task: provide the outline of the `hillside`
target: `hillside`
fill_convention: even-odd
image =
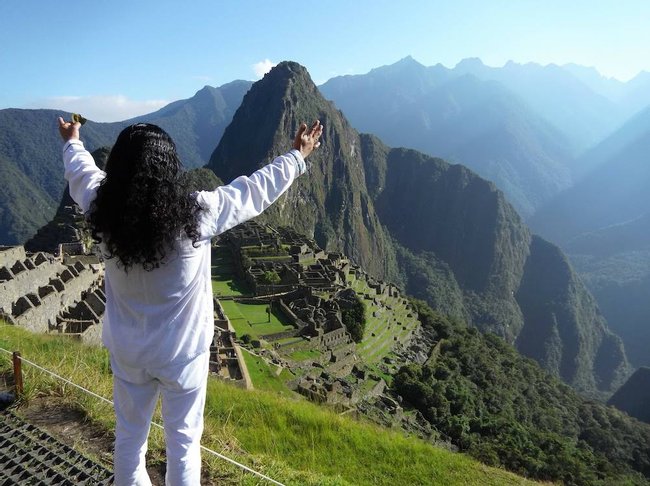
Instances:
[[[209,383],[202,445],[216,450],[288,485],[392,485],[396,484],[429,485],[521,485],[534,483],[499,469],[490,468],[463,455],[365,423],[341,416],[327,409],[305,402],[282,398],[268,392],[251,392],[211,379]],[[24,357],[101,395],[110,397],[112,380],[108,364],[108,354],[104,349],[87,347],[65,338],[39,336],[1,323],[0,348],[19,349]],[[26,405],[40,395],[59,397],[58,405],[71,407],[82,412],[81,416],[111,434],[114,427],[113,408],[92,397],[48,378],[25,364]],[[259,479],[248,475],[203,452],[204,484],[259,484]],[[156,467],[164,460],[164,446],[162,434],[153,428],[149,444],[148,465]],[[5,374],[11,367],[11,362],[3,352],[0,356],[0,371]],[[79,441],[74,447],[84,447],[85,441]],[[111,454],[110,448],[102,453]]]
[[[532,349],[528,346],[521,347],[579,390],[591,393],[605,393],[618,385],[628,370],[621,341],[608,330],[605,321],[598,313],[596,305],[558,248],[533,238],[519,216],[500,191],[468,169],[410,150],[389,148],[373,136],[359,135],[339,112],[320,95],[303,66],[284,61],[253,86],[244,99],[208,165],[225,182],[253,170],[287,148],[300,121],[319,118],[324,125],[323,147],[310,158],[311,170],[259,220],[290,227],[313,238],[326,251],[341,251],[372,274],[396,282],[416,297],[423,298],[443,312],[454,314],[480,329],[494,332],[517,344],[521,334],[541,337]],[[556,291],[544,290],[535,283],[539,279],[556,283]]]
[[[38,189],[24,173],[4,156],[0,155],[0,178],[3,182],[3,189],[0,193],[0,235],[4,235],[0,242],[7,244],[15,243],[23,241],[31,235],[34,229],[46,223],[47,217],[51,213],[55,203],[53,198]]]
[[[527,476],[566,484],[646,484],[650,479],[650,427],[633,419],[613,408],[584,399],[568,387],[546,373],[534,362],[519,355],[514,349],[492,334],[483,336],[474,329],[464,327],[420,306],[419,310],[423,325],[429,329],[438,343],[428,361],[421,365],[414,364],[401,368],[393,382],[393,389],[425,416],[436,429],[464,451],[488,464],[500,464],[509,469]]]
[[[582,397],[492,333],[485,335],[459,321],[437,314],[420,301],[407,302],[397,289],[374,280],[339,254],[317,256],[310,253],[313,244],[289,229],[269,229],[249,222],[222,235],[213,260],[213,292],[235,299],[220,301],[240,342],[254,343],[243,353],[254,388],[273,391],[275,405],[265,402],[250,408],[244,391],[241,396],[217,383],[212,383],[220,400],[208,399],[208,415],[217,419],[217,430],[224,434],[223,416],[246,427],[238,438],[247,452],[262,451],[261,464],[268,464],[268,440],[284,445],[280,448],[272,444],[273,476],[290,478],[290,484],[322,484],[333,471],[341,477],[339,484],[348,484],[347,467],[357,475],[350,483],[363,484],[383,481],[411,484],[447,482],[490,484],[490,475],[476,479],[465,466],[453,466],[458,476],[449,477],[436,463],[435,452],[414,452],[397,434],[385,439],[402,453],[415,454],[411,468],[378,438],[343,428],[342,424],[314,418],[317,409],[307,406],[294,410],[283,402],[296,403],[295,381],[299,392],[318,402],[322,397],[311,392],[318,376],[333,386],[322,398],[340,411],[347,410],[394,428],[402,428],[433,443],[464,451],[487,464],[498,465],[530,477],[574,484],[646,484],[650,471],[649,429],[623,415]],[[344,280],[337,270],[332,277],[342,285],[351,286],[363,301],[367,322],[361,342],[314,348],[315,336],[308,340],[287,332],[287,321],[278,320],[278,306],[268,307],[264,301],[254,301],[250,293],[241,294],[243,287],[264,285],[264,279],[244,282],[233,280],[236,265],[226,248],[237,248],[236,240],[247,243],[239,248],[257,269],[277,264],[277,250],[298,246],[308,272],[301,271],[306,282],[318,271],[327,272],[323,262],[336,263],[345,276]],[[1,334],[0,347],[21,350],[27,358],[49,359],[47,366],[103,394],[111,393],[106,351],[59,346],[60,340],[38,341],[33,349],[23,330],[6,326]],[[332,290],[317,278],[313,305],[330,304],[328,295],[335,295],[340,310],[351,292]],[[281,296],[303,320],[309,308],[299,309],[304,292],[297,290]],[[562,278],[539,289],[543,298],[563,299]],[[300,416],[319,429],[306,445],[292,434],[304,435]],[[558,248],[534,238],[531,253],[551,254],[551,263]],[[392,459],[380,469],[381,479],[377,479],[376,454],[390,454]],[[324,431],[336,430],[355,438],[354,447]],[[86,399],[79,401],[106,423],[107,418]],[[322,443],[330,462],[314,459]],[[274,235],[281,235],[281,244],[257,245],[255,240],[276,242]],[[373,454],[365,460],[365,442],[372,444]],[[430,460],[437,476],[426,472]],[[286,418],[275,410],[276,406],[288,411]],[[497,485],[509,480],[507,476],[498,476]],[[311,459],[298,453],[306,448]],[[352,351],[348,367],[344,355]],[[393,387],[386,391],[381,380]],[[300,388],[304,378],[310,386]],[[259,444],[260,434],[268,439]],[[341,455],[331,454],[334,446]],[[541,268],[551,266],[542,260]],[[533,273],[532,281],[542,278]],[[301,472],[292,471],[297,463]],[[236,411],[229,400],[237,402]]]
[[[83,217],[82,213],[70,195],[67,183],[55,214],[51,220],[38,228],[24,244],[25,248],[28,252],[44,251],[53,254],[58,253],[59,244],[71,243],[83,241],[86,247],[90,246],[91,236]],[[106,148],[101,148],[92,153],[94,159],[98,166],[103,169],[110,151]]]
[[[642,367],[635,371],[635,372],[628,380],[608,401],[608,405],[611,405],[646,423],[650,423],[650,368]]]
[[[16,244],[21,243],[34,233],[38,227],[52,218],[65,187],[61,165],[61,140],[56,127],[56,122],[58,115],[70,119],[70,113],[64,113],[53,110],[29,110],[5,109],[0,111],[0,126],[3,128],[0,135],[0,157],[13,167],[13,174],[5,179],[5,193],[30,195],[38,200],[48,202],[26,207],[22,197],[11,197],[1,206],[8,218],[4,224],[6,229],[0,232],[0,244]],[[89,121],[84,127],[83,139],[89,150],[111,145],[118,132],[118,126],[102,126]],[[21,221],[30,221],[29,225],[21,226]]]
[[[174,141],[185,167],[192,168],[203,166],[209,159],[224,131],[230,122],[244,95],[250,88],[252,82],[239,80],[225,84],[217,88],[206,86],[189,99],[176,101],[155,112],[121,122],[125,125],[141,122],[154,123],[168,132]]]
[[[549,122],[538,115],[529,107],[526,101],[498,82],[478,78],[479,74],[461,71],[462,65],[453,70],[447,70],[441,66],[426,68],[409,57],[393,65],[375,69],[365,75],[347,76],[332,79],[320,87],[325,97],[334,101],[356,128],[364,132],[373,133],[390,145],[408,147],[467,166],[483,177],[493,181],[525,217],[529,215],[552,196],[571,185],[571,176],[569,166],[572,150],[569,140]]]
[[[12,171],[2,179],[7,185],[1,207],[0,244],[20,244],[34,234],[37,228],[52,218],[65,187],[61,165],[61,140],[55,125],[58,115],[70,120],[71,114],[54,110],[29,110],[5,109],[0,111],[0,162],[2,171]],[[82,131],[82,138],[88,150],[93,151],[102,147],[111,147],[119,132],[127,125],[138,122],[147,122],[158,124],[170,133],[177,145],[180,156],[187,168],[198,167],[206,163],[251,83],[244,81],[235,81],[217,88],[205,87],[189,99],[176,101],[156,112],[129,120],[113,123],[96,123],[88,120]],[[28,210],[24,200],[29,198],[32,203]],[[23,195],[9,197],[9,193]]]
[[[633,366],[650,366],[650,357],[647,350],[650,345],[650,330],[648,323],[650,316],[650,302],[647,297],[650,293],[650,248],[648,242],[648,228],[637,221],[624,226],[637,226],[636,228],[616,229],[588,234],[581,238],[585,248],[593,249],[593,253],[582,252],[578,250],[569,249],[572,262],[586,284],[597,300],[598,305],[611,327],[623,340],[628,358]],[[644,248],[629,249],[634,243],[634,238],[638,228],[644,231],[641,236],[646,244]],[[621,251],[612,251],[612,242],[620,242],[619,230],[622,235],[629,234],[627,229],[631,230],[630,239],[620,243]],[[602,247],[606,248],[603,252],[599,251]]]
[[[553,241],[563,244],[584,233],[591,232],[634,220],[650,212],[650,202],[646,196],[650,183],[650,167],[647,162],[647,155],[650,148],[650,123],[644,132],[609,158],[580,181],[537,212],[529,221],[532,228]]]
[[[591,148],[580,155],[573,164],[577,182],[591,172],[609,161],[615,157],[620,157],[620,152],[633,143],[642,137],[650,130],[650,108],[646,108],[638,112],[608,136]]]

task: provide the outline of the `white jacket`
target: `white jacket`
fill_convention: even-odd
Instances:
[[[129,269],[128,273],[118,266],[116,258],[105,259],[105,286],[107,298],[102,337],[104,345],[122,362],[135,367],[158,368],[171,363],[184,363],[209,350],[213,337],[213,303],[211,280],[211,261],[210,238],[260,214],[286,191],[297,177],[305,171],[305,162],[299,150],[292,150],[248,177],[242,176],[212,191],[201,191],[196,194],[198,203],[205,209],[199,219],[200,240],[196,246],[182,233],[177,240],[177,250],[168,254],[169,261],[149,272],[138,266]],[[96,165],[91,155],[79,140],[71,140],[64,145],[63,154],[66,179],[69,183],[70,194],[85,213],[96,196],[97,187],[105,175]]]

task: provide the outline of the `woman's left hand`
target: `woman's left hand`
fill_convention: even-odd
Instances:
[[[82,124],[78,122],[68,122],[64,121],[62,117],[58,117],[59,128],[59,132],[64,142],[71,140],[79,140],[79,130]]]

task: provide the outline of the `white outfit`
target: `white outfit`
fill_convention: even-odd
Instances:
[[[179,232],[176,248],[167,255],[164,264],[150,272],[136,266],[124,272],[114,257],[106,260],[105,284],[107,301],[104,319],[102,340],[110,352],[114,375],[114,398],[117,416],[115,463],[116,484],[150,484],[144,468],[144,455],[149,424],[159,389],[162,393],[166,428],[168,471],[168,484],[199,484],[200,462],[198,447],[201,431],[209,348],[213,338],[213,301],[211,281],[210,238],[260,214],[288,189],[295,179],[305,171],[305,162],[299,150],[292,150],[248,177],[242,176],[212,191],[201,191],[194,195],[203,209],[199,221],[200,241],[194,246],[183,232]],[[87,212],[105,175],[95,164],[93,158],[80,141],[72,140],[64,145],[63,154],[65,173],[72,198]],[[175,478],[169,476],[173,469],[168,463],[181,455],[178,446],[192,456],[185,469],[195,471],[188,476],[182,471],[173,473]],[[195,417],[191,425],[184,424],[194,431],[179,442],[173,435],[179,433],[174,424],[189,414]],[[125,471],[130,467],[137,457],[137,471],[122,482],[122,463]],[[137,395],[138,401],[129,403]]]

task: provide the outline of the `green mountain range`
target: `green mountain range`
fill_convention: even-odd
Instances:
[[[19,244],[33,236],[39,227],[52,219],[65,186],[60,153],[62,145],[58,132],[56,122],[58,115],[70,120],[71,114],[52,110],[31,110],[5,109],[0,111],[0,126],[4,128],[0,134],[0,169],[5,187],[0,202],[0,244]],[[217,88],[205,87],[189,99],[177,101],[151,114],[115,123],[97,123],[89,121],[83,126],[82,139],[90,151],[111,146],[122,129],[132,123],[141,122],[155,123],[167,130],[175,141],[184,164],[190,168],[202,166],[206,163],[251,83],[246,81],[236,81]]]
[[[267,223],[293,226],[298,231],[314,237],[322,248],[341,251],[372,273],[401,284],[409,294],[425,299],[440,311],[460,317],[480,329],[501,335],[578,389],[593,394],[605,393],[615,388],[629,371],[620,339],[610,333],[594,302],[558,248],[532,235],[501,191],[469,170],[412,150],[389,148],[374,137],[357,133],[335,107],[323,98],[303,67],[287,61],[278,65],[248,92],[212,157],[209,166],[225,183],[242,174],[248,174],[291,146],[291,137],[301,121],[319,119],[324,124],[323,147],[310,158],[311,170],[261,218]]]
[[[650,477],[650,428],[612,408],[585,398],[561,382],[559,377],[590,396],[601,396],[622,381],[626,360],[619,340],[608,331],[589,293],[585,290],[560,249],[531,233],[500,191],[468,169],[412,150],[389,148],[372,135],[357,134],[334,108],[321,97],[305,69],[294,63],[282,63],[249,91],[210,161],[225,181],[252,170],[288,147],[299,120],[319,117],[326,126],[323,146],[308,159],[311,168],[265,216],[268,220],[290,225],[315,237],[331,249],[348,249],[377,274],[400,281],[409,294],[423,296],[439,310],[456,317],[450,319],[430,310],[424,302],[413,301],[433,348],[425,349],[429,357],[424,363],[407,365],[389,379],[391,393],[398,394],[405,407],[417,409],[434,428],[434,438],[489,464],[529,477],[568,484],[647,484]],[[210,170],[195,169],[187,173],[192,182],[206,189],[221,183]],[[79,223],[66,218],[68,203],[62,201],[54,226]],[[392,474],[403,478],[404,464],[398,464]],[[253,134],[255,144],[240,134]],[[493,333],[515,343],[516,349]],[[105,150],[95,154],[99,160],[107,154]],[[516,350],[540,362],[522,357]],[[463,319],[475,326],[464,326]]]
[[[217,88],[204,88],[188,100],[177,101],[151,115],[115,124],[86,124],[83,138],[89,149],[110,145],[121,128],[132,121],[152,121],[165,127],[176,140],[187,165],[200,165],[210,151],[211,132],[214,145],[224,132],[209,165],[224,181],[251,170],[290,146],[291,136],[300,121],[318,118],[325,122],[324,147],[310,159],[313,166],[310,176],[301,179],[287,197],[264,217],[271,223],[289,224],[312,236],[325,248],[342,250],[370,272],[401,284],[410,293],[424,299],[441,311],[461,317],[481,329],[493,331],[518,345],[581,390],[610,390],[626,370],[623,351],[560,251],[544,251],[545,244],[532,236],[516,212],[495,187],[462,166],[455,166],[411,150],[389,148],[374,136],[359,134],[332,104],[324,100],[304,70],[284,64],[269,74],[240,102],[251,83],[236,82]],[[527,109],[525,103],[494,81],[479,80],[472,74],[459,75],[439,66],[425,68],[409,60],[372,72],[377,80],[389,79],[396,94],[389,106],[378,103],[374,110],[388,110],[397,116],[401,104],[426,99],[436,106],[449,108],[446,136],[459,148],[464,145],[456,131],[469,136],[468,148],[480,139],[495,141],[489,152],[503,172],[513,174],[498,153],[509,153],[511,162],[524,153],[534,153],[532,159],[556,162],[569,150],[553,128]],[[0,123],[7,128],[0,139],[0,166],[10,182],[1,216],[3,232],[0,243],[23,242],[51,217],[64,189],[58,153],[61,147],[56,130],[42,130],[54,124],[58,112],[43,110],[1,110]],[[543,172],[557,178],[543,183],[556,188],[569,169],[551,164],[543,170],[530,164],[524,172],[518,161],[516,173],[529,179],[542,180]],[[546,279],[544,272],[561,275],[558,296],[538,294],[532,282]],[[357,91],[359,100],[366,102],[386,89],[379,80],[369,92]],[[541,335],[545,338],[533,352],[528,344]],[[529,142],[520,145],[522,132]],[[408,80],[402,86],[394,80]]]

